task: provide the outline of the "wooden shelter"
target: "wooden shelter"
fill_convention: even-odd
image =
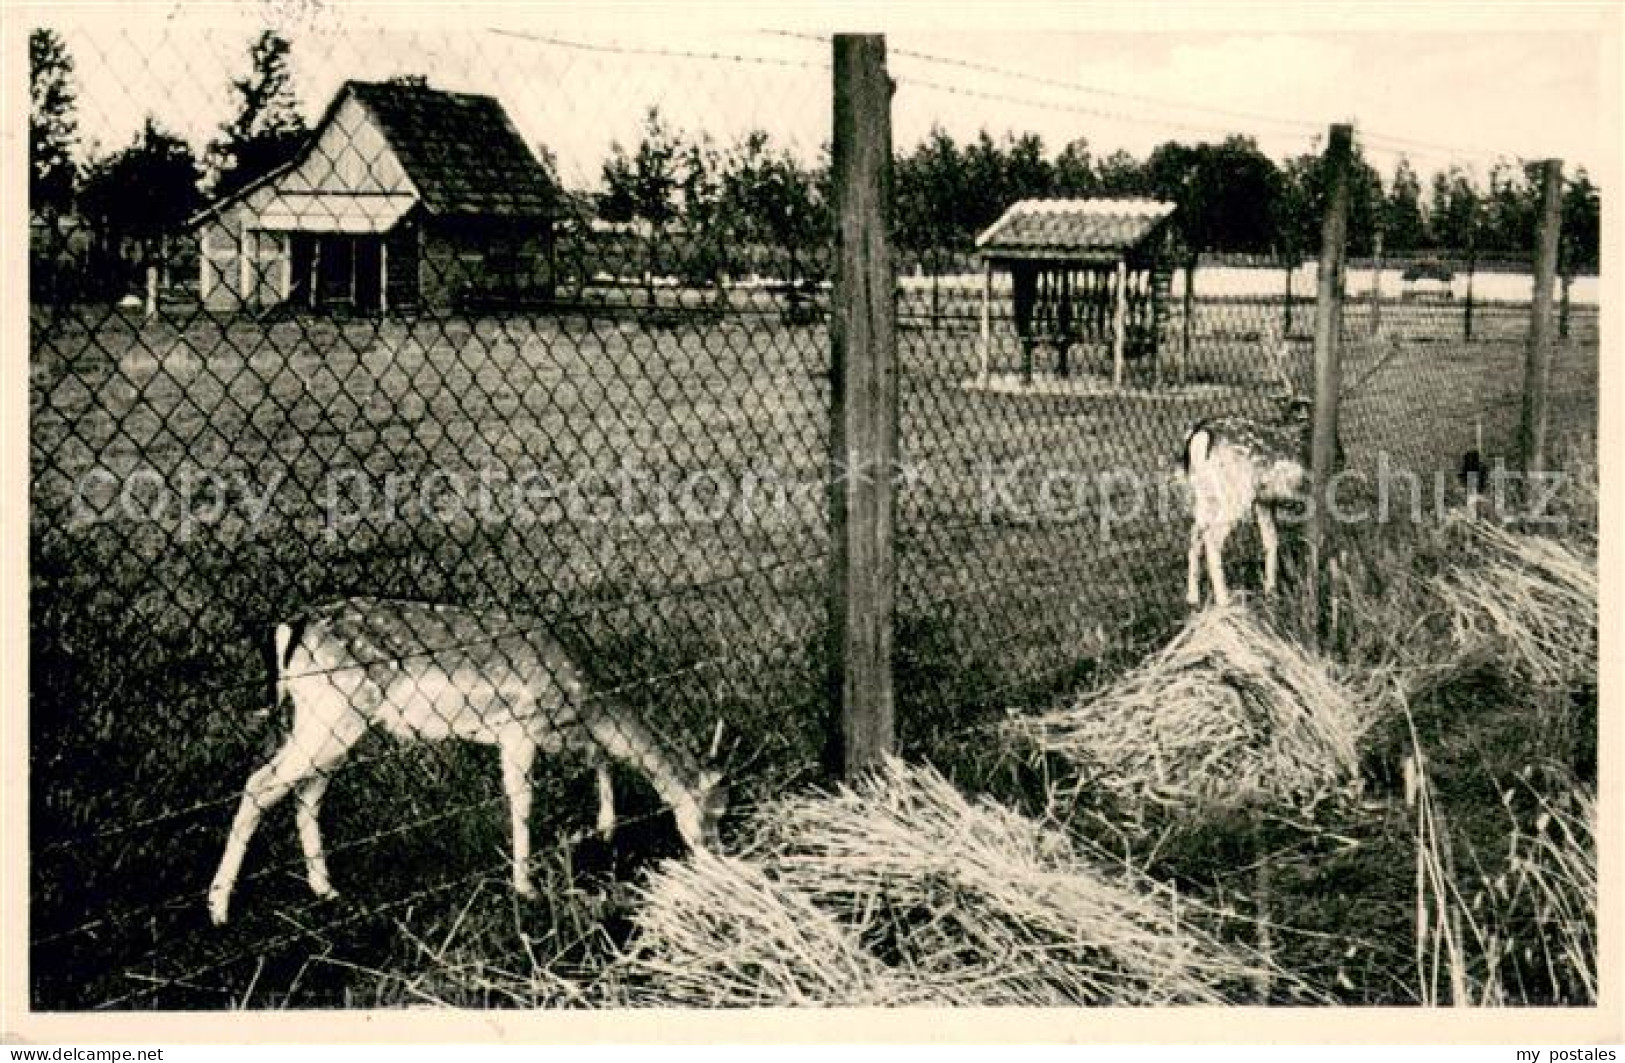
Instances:
[[[557,191],[497,100],[489,96],[444,92],[411,78],[379,83],[347,81],[331,102],[303,149],[288,163],[207,207],[190,221],[200,243],[200,298],[205,309],[258,309],[281,304],[316,307],[340,305],[367,312],[414,305],[447,306],[470,301],[510,301],[548,295],[552,282],[550,258]]]
[[[1070,348],[1082,344],[1110,352],[1114,385],[1122,385],[1126,359],[1158,355],[1172,273],[1169,250],[1173,204],[1149,199],[1028,199],[1014,204],[976,240],[983,267],[980,362],[983,379],[990,373],[992,279],[996,269],[1010,273],[1014,323],[1021,346],[1023,377],[1031,380],[1034,344],[1049,343],[1057,350],[1056,374],[1070,375]]]

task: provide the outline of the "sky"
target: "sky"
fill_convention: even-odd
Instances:
[[[1038,132],[1052,152],[1083,136],[1098,157],[1123,148],[1142,158],[1163,140],[1215,140],[1231,132],[1250,134],[1274,159],[1320,149],[1328,123],[1352,121],[1368,157],[1386,177],[1403,153],[1423,175],[1455,163],[1483,174],[1497,158],[1560,157],[1606,183],[1618,157],[1618,18],[1599,8],[1541,8],[1532,22],[1513,5],[1367,5],[1360,8],[1248,7],[1214,19],[1215,8],[1051,8],[1042,18],[991,17],[992,8],[893,7],[886,29],[890,71],[898,83],[893,112],[894,144],[905,151],[939,124],[961,141],[981,130]],[[76,61],[85,148],[113,149],[127,144],[148,112],[202,149],[231,114],[230,80],[246,72],[248,42],[266,25],[290,37],[296,89],[312,119],[345,79],[422,73],[437,87],[497,95],[529,142],[554,152],[567,184],[591,188],[612,143],[635,144],[644,111],[656,104],[671,124],[724,146],[756,126],[809,159],[829,137],[829,26],[877,7],[722,8],[702,14],[680,5],[588,9],[559,5],[338,5],[309,0],[231,4],[168,0],[146,4],[51,6],[31,18],[62,32]]]

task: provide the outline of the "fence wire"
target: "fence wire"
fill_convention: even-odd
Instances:
[[[531,818],[542,874],[609,823],[590,769],[613,765],[611,867],[629,852],[671,852],[713,830],[724,798],[710,771],[742,777],[735,800],[811,769],[820,747],[828,384],[822,314],[809,306],[826,268],[815,167],[829,117],[821,64],[758,65],[729,57],[584,51],[558,39],[495,33],[261,35],[220,30],[110,31],[104,25],[57,34],[77,60],[81,133],[129,146],[87,162],[68,210],[35,209],[32,326],[33,995],[37,1007],[191,1007],[243,1002],[344,1002],[334,964],[380,969],[400,961],[377,914],[407,902],[420,926],[453,920],[464,898],[423,882],[512,881],[510,804],[536,748]],[[683,126],[746,86],[775,106],[735,130]],[[231,82],[253,66],[259,123],[230,144]],[[588,194],[614,165],[615,203]],[[557,913],[532,919],[538,936],[562,933]]]
[[[75,61],[80,149],[69,196],[38,183],[31,218],[31,973],[34,1006],[51,1009],[372,1003],[355,971],[387,971],[403,982],[445,954],[413,945],[460,926],[477,899],[487,927],[520,921],[519,948],[569,966],[624,929],[608,900],[585,901],[574,875],[594,860],[614,869],[715,828],[724,777],[734,808],[814,774],[824,747],[831,237],[827,42],[782,34],[743,50],[578,40],[565,33],[109,29],[104,22],[51,31]],[[1181,617],[1186,516],[1176,469],[1190,426],[1218,414],[1277,418],[1284,386],[1309,387],[1317,278],[1311,254],[1236,254],[1193,244],[1147,188],[1066,182],[1060,157],[1036,186],[982,172],[998,210],[974,219],[927,195],[931,144],[1044,163],[1046,149],[961,132],[1140,121],[1136,99],[1085,105],[1062,84],[1004,88],[920,54],[898,53],[895,225],[900,375],[897,681],[904,746],[922,755],[1012,706],[1064,691],[1102,657],[1166,633]],[[1342,439],[1349,465],[1450,474],[1468,447],[1511,456],[1529,315],[1528,266],[1440,252],[1423,261],[1352,258],[1346,284]],[[1565,306],[1553,388],[1553,425],[1583,431],[1595,422],[1595,281],[1580,276]],[[513,797],[528,798],[543,903],[512,914]],[[606,849],[587,844],[608,821],[590,770],[607,762],[618,825]],[[977,238],[1033,191],[1049,203],[979,244]]]

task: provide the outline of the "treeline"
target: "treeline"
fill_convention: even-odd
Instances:
[[[998,140],[985,131],[962,145],[939,126],[916,148],[898,158],[894,177],[899,244],[931,268],[933,259],[962,251],[1015,200],[1033,197],[1150,196],[1177,204],[1177,233],[1187,250],[1299,257],[1314,256],[1319,245],[1325,191],[1324,154],[1315,151],[1276,162],[1262,153],[1252,138],[1235,134],[1217,143],[1164,142],[1142,160],[1122,150],[1097,158],[1082,137],[1051,153],[1038,135],[1008,133]],[[1355,144],[1350,184],[1349,253],[1356,256],[1372,255],[1380,238],[1384,255],[1408,257],[1439,253],[1526,261],[1533,245],[1539,196],[1539,166],[1501,160],[1490,171],[1486,187],[1458,166],[1433,175],[1426,188],[1408,159],[1402,158],[1385,181]],[[1564,196],[1564,256],[1570,269],[1595,269],[1598,259],[1600,192],[1582,168],[1568,175]]]
[[[922,143],[895,159],[894,220],[897,243],[904,259],[937,274],[971,251],[976,236],[1018,199],[1052,197],[1152,197],[1175,203],[1177,235],[1187,251],[1251,254],[1298,260],[1317,254],[1324,211],[1324,154],[1315,150],[1277,162],[1264,155],[1252,138],[1235,134],[1217,143],[1164,142],[1142,160],[1122,150],[1097,158],[1082,137],[1051,153],[1037,134],[981,134],[962,144],[938,126]],[[672,233],[713,242],[709,260],[716,270],[728,267],[728,248],[760,243],[792,248],[810,245],[827,224],[828,154],[817,166],[808,167],[757,130],[728,150],[673,129],[651,108],[639,144],[630,148],[616,144],[602,170],[603,191],[580,198],[606,220],[642,222],[656,243]],[[1433,175],[1425,185],[1408,159],[1402,157],[1385,181],[1355,142],[1350,181],[1349,254],[1393,257],[1472,256],[1485,260],[1527,261],[1534,243],[1539,199],[1539,165],[1499,160],[1483,184],[1458,165]],[[1568,271],[1596,270],[1599,255],[1600,197],[1584,168],[1565,177],[1561,258]]]
[[[1121,150],[1097,157],[1082,136],[1053,151],[1034,133],[981,134],[962,144],[940,127],[895,160],[894,229],[902,262],[942,273],[971,250],[975,236],[1015,200],[1034,197],[1152,196],[1176,203],[1177,234],[1187,251],[1267,255],[1289,260],[1312,256],[1318,245],[1324,191],[1323,156],[1313,151],[1276,162],[1262,153],[1253,138],[1237,135],[1212,143],[1165,142],[1143,159]],[[33,218],[60,250],[78,232],[80,249],[69,248],[81,280],[116,294],[136,264],[169,259],[168,241],[209,197],[227,194],[293,157],[310,132],[290,83],[290,42],[273,31],[261,32],[249,49],[247,74],[231,84],[236,107],[201,157],[150,113],[130,144],[108,153],[95,146],[80,164],[73,60],[58,33],[40,28],[31,33],[30,195]],[[575,234],[593,234],[616,222],[634,234],[646,277],[674,271],[701,283],[756,269],[793,282],[822,275],[830,222],[828,149],[810,164],[758,129],[725,146],[675,128],[651,107],[635,145],[614,144],[597,188],[563,193]],[[1528,260],[1534,238],[1539,176],[1534,166],[1500,160],[1483,181],[1458,166],[1435,174],[1425,183],[1404,157],[1384,179],[1355,144],[1348,248],[1353,256],[1371,255],[1380,239],[1386,256],[1474,255],[1482,259]],[[1600,192],[1582,168],[1566,175],[1561,253],[1565,271],[1596,269],[1600,234]],[[36,256],[36,277],[51,280],[52,256]]]
[[[211,197],[228,194],[294,157],[309,133],[291,84],[288,41],[273,31],[263,32],[251,43],[247,76],[231,81],[235,110],[200,159],[189,143],[149,112],[131,143],[110,152],[94,145],[82,165],[74,162],[79,139],[73,59],[60,35],[45,27],[30,34],[30,216],[45,229],[46,252],[34,254],[34,288],[50,287],[55,297],[115,297],[129,288],[134,272],[149,262],[169,262],[170,241]]]

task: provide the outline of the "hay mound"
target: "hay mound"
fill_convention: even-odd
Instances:
[[[1454,645],[1464,650],[1491,644],[1515,674],[1539,685],[1562,686],[1595,677],[1597,665],[1598,586],[1596,561],[1555,540],[1511,531],[1487,521],[1457,518],[1444,527],[1451,547],[1451,562],[1431,582],[1449,617]]]
[[[1258,802],[1302,804],[1356,784],[1358,775],[1356,743],[1367,723],[1353,694],[1332,677],[1325,662],[1261,626],[1240,607],[1203,610],[1170,644],[1113,684],[1056,710],[1008,721],[1005,728],[1019,740],[1079,768],[1080,784],[1104,789],[1129,807],[1170,806],[1225,809]]]
[[[784,799],[760,810],[744,860],[698,859],[664,869],[651,880],[627,979],[649,985],[644,1002],[702,1004],[1134,1005],[1245,1000],[1266,966],[1241,949],[1224,944],[1189,920],[1204,913],[1148,878],[1079,852],[1065,835],[986,800],[969,800],[937,773],[891,761],[865,785],[832,794]]]
[[[696,851],[688,860],[667,862],[646,886],[633,921],[638,933],[636,945],[623,962],[628,987],[625,1003],[689,1007],[830,1006],[875,1006],[908,1004],[917,999],[880,961],[865,951],[856,935],[802,895],[775,882],[755,863]]]

